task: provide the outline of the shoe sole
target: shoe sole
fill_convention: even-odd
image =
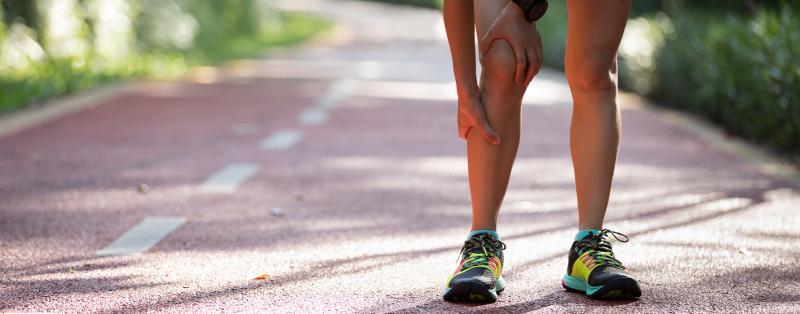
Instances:
[[[498,295],[504,291],[505,285],[502,276],[496,283],[495,288],[489,289],[483,284],[479,282],[464,281],[445,289],[444,300],[450,302],[486,303],[493,303],[497,301]]]
[[[623,299],[638,299],[641,295],[641,291],[638,284],[634,279],[627,277],[616,278],[601,286],[594,286],[590,285],[584,280],[569,275],[565,275],[562,279],[562,285],[567,291],[574,292],[580,292],[585,294],[590,298],[600,300]]]

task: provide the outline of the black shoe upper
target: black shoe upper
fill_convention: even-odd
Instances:
[[[484,267],[477,267],[469,270],[454,277],[450,282],[451,287],[459,284],[467,282],[474,283],[478,283],[490,289],[495,288],[496,280],[491,270]]]
[[[587,281],[589,285],[596,286],[600,286],[604,285],[613,280],[617,280],[624,277],[634,279],[629,273],[622,269],[615,267],[603,266],[599,266],[592,271]]]
[[[599,265],[590,272],[587,282],[591,285],[596,286],[603,285],[609,281],[623,277],[633,278],[626,271],[622,263],[615,258],[609,240],[609,235],[621,242],[628,242],[628,237],[624,234],[607,229],[603,229],[598,233],[592,233],[580,240],[573,243],[569,253],[567,274],[572,274],[572,268],[576,260],[585,252],[591,250],[590,254]]]

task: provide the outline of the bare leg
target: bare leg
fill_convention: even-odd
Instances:
[[[518,148],[520,131],[520,106],[525,87],[523,83],[514,83],[516,64],[515,57],[510,46],[506,41],[499,40],[494,43],[485,56],[480,79],[480,87],[488,121],[498,133],[503,142],[498,146],[491,145],[474,129],[469,132],[467,138],[467,148],[469,180],[472,202],[472,230],[485,229],[496,230],[497,215],[506,191],[510,174]],[[482,37],[498,14],[508,2],[504,0],[474,0],[475,20],[478,38]]]
[[[575,175],[579,217],[579,229],[601,229],[608,204],[620,137],[620,117],[617,98],[617,83],[616,54],[627,20],[631,0],[610,0],[602,1],[580,0],[568,0],[568,33],[566,57],[566,72],[574,102],[570,138],[570,145]]]

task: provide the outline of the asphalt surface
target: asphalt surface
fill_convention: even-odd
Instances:
[[[500,218],[499,232],[507,244],[505,273],[508,287],[496,304],[477,306],[446,303],[441,298],[444,281],[456,265],[457,255],[469,227],[469,205],[464,142],[456,136],[454,91],[448,53],[438,12],[348,1],[280,1],[282,7],[317,11],[340,22],[333,37],[221,70],[199,70],[193,81],[148,83],[105,101],[100,105],[0,139],[0,311],[111,312],[200,312],[499,312],[800,312],[800,215],[800,192],[787,184],[759,173],[751,164],[667,122],[658,113],[634,103],[623,104],[623,140],[606,227],[631,235],[631,242],[615,245],[616,254],[640,280],[644,295],[637,301],[600,302],[564,291],[559,284],[577,218],[568,140],[570,98],[562,73],[545,72],[535,79],[525,99],[521,147]],[[102,256],[96,254],[148,217],[179,217],[186,221],[140,255]],[[230,164],[250,166],[251,175],[229,178],[227,194],[207,187],[210,177]],[[252,279],[266,273],[267,280]]]

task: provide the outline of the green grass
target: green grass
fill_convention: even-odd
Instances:
[[[195,50],[190,60],[196,64],[216,64],[222,61],[239,58],[246,58],[260,55],[266,50],[273,47],[279,47],[291,45],[305,40],[320,32],[328,29],[332,26],[331,22],[318,17],[305,14],[295,13],[281,13],[282,24],[281,28],[269,30],[261,33],[256,36],[242,36],[230,38],[223,46],[215,43],[201,49]]]
[[[46,58],[21,71],[3,70],[0,74],[0,113],[16,110],[33,103],[41,102],[53,97],[72,93],[111,82],[137,78],[147,78],[166,79],[179,77],[194,65],[214,65],[229,59],[255,57],[265,53],[269,48],[285,46],[303,41],[330,27],[330,22],[315,16],[295,13],[277,13],[282,21],[281,26],[252,35],[224,36],[214,38],[215,42],[205,45],[197,45],[184,50],[155,49],[116,62],[111,66],[92,62],[93,58],[89,57],[82,60],[68,59]]]

